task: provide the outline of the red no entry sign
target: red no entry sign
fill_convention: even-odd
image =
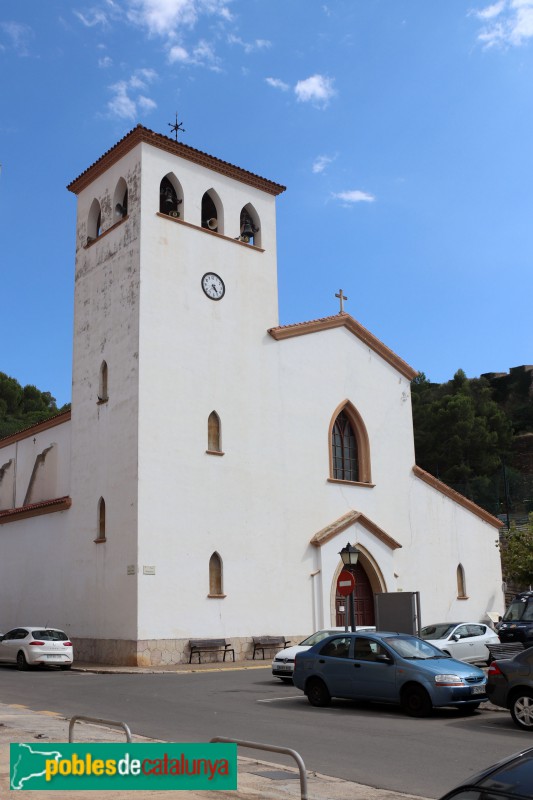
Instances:
[[[337,586],[337,590],[339,594],[343,596],[347,596],[351,594],[355,587],[355,581],[354,577],[351,573],[346,570],[342,570],[338,577]]]

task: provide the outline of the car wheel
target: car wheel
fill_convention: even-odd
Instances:
[[[16,664],[17,662],[17,669],[21,671],[27,670],[28,668],[28,664],[25,656],[23,652],[19,651],[17,655]]]
[[[65,664],[67,665],[60,665],[60,670],[64,671],[72,669],[70,664]]]
[[[323,681],[316,679],[311,679],[306,686],[306,694],[311,705],[318,707],[325,707],[330,705],[331,701],[331,697]]]
[[[403,709],[409,716],[416,717],[425,717],[431,714],[433,706],[429,695],[423,687],[418,685],[412,685],[406,687],[403,691],[401,697],[401,704]]]
[[[516,725],[523,730],[533,731],[533,691],[526,689],[522,689],[513,694],[510,704],[510,712],[513,720]]]

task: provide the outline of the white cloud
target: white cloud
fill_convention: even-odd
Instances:
[[[105,56],[105,57],[99,59],[98,62],[98,66],[101,68],[108,68],[112,66],[113,65],[113,61],[112,60],[109,56]]]
[[[168,55],[168,60],[170,63],[179,62],[188,62],[190,57],[187,50],[181,46],[175,45],[169,50]]]
[[[363,202],[374,202],[376,197],[360,190],[348,190],[337,193],[332,193],[332,196],[336,199],[343,201],[343,203],[348,204]]]
[[[295,92],[299,102],[311,102],[317,105],[326,106],[331,98],[336,94],[333,84],[333,80],[319,74],[317,74],[298,82],[295,87]]]
[[[312,166],[312,173],[318,174],[324,172],[327,167],[335,160],[336,156],[330,157],[332,156],[322,155],[316,158]]]
[[[92,9],[88,15],[87,15],[75,10],[73,12],[76,17],[87,27],[93,27],[99,24],[103,25],[104,27],[108,25],[108,19],[106,14],[102,11]]]
[[[217,16],[228,21],[232,18],[228,4],[233,0],[128,0],[129,6],[128,18],[133,22],[148,29],[150,34],[173,38],[181,27],[193,28],[201,16]]]
[[[246,54],[249,54],[255,51],[262,50],[270,48],[272,43],[270,41],[262,39],[256,39],[252,42],[244,42],[240,37],[230,34],[227,41],[231,44],[235,44],[241,46]]]
[[[143,94],[137,92],[142,89],[146,89],[148,84],[157,78],[157,74],[154,70],[148,69],[139,69],[126,81],[120,81],[114,84],[109,87],[114,95],[107,105],[110,114],[119,118],[132,120],[136,118],[140,112],[144,112],[148,113],[157,107],[155,101]]]
[[[12,47],[16,50],[19,55],[24,56],[29,55],[29,42],[33,35],[33,30],[28,26],[15,22],[0,22],[0,29],[10,38]]]
[[[282,89],[280,90],[284,91],[288,91],[290,87],[288,84],[277,78],[267,77],[265,80],[267,84],[268,84],[274,88]]]
[[[471,13],[480,19],[484,24],[478,35],[478,40],[483,43],[485,48],[496,47],[522,46],[533,38],[533,0],[501,0]]]
[[[180,63],[206,67],[214,71],[220,71],[219,61],[211,44],[204,40],[200,40],[190,51],[181,45],[175,45],[170,48],[167,57],[169,63]]]

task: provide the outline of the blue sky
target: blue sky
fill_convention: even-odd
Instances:
[[[1,318],[0,371],[52,393],[60,405],[70,401],[75,199],[64,187],[138,123],[168,136],[176,112],[185,129],[181,141],[288,187],[277,200],[280,322],[284,324],[337,314],[339,287],[347,296],[346,310],[416,369],[438,382],[447,381],[459,367],[470,377],[532,362],[533,160],[533,0],[500,0],[494,3],[426,0],[179,0],[2,0],[0,7],[0,212]]]

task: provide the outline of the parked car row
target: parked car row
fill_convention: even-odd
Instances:
[[[533,647],[523,650],[512,658],[491,658],[488,645],[500,643],[498,636],[486,625],[475,623],[444,623],[425,627],[420,638],[406,634],[377,632],[372,627],[351,632],[338,628],[322,629],[295,646],[277,652],[272,663],[272,674],[301,688],[313,706],[326,706],[335,698],[396,703],[412,716],[426,716],[437,706],[455,706],[464,713],[472,713],[486,700],[509,710],[516,725],[523,730],[533,731]],[[487,675],[476,663],[490,664]]]
[[[73,662],[73,646],[65,632],[61,630],[44,626],[29,626],[15,628],[0,636],[0,662],[7,663],[14,663],[19,670],[25,670],[32,666],[57,666],[62,670],[69,670]]]

